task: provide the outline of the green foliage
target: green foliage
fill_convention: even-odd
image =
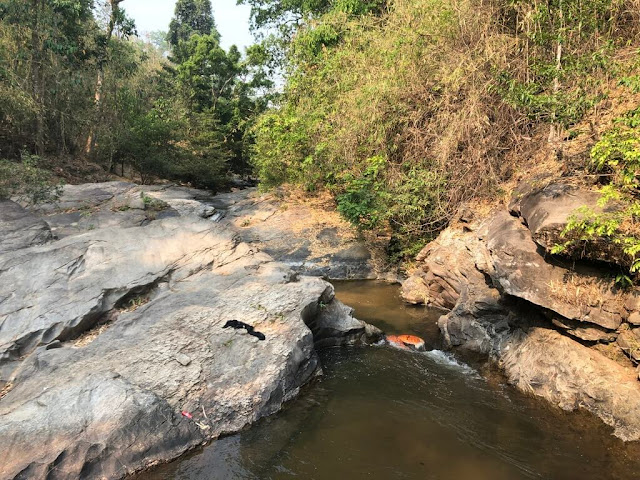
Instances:
[[[142,184],[163,177],[215,189],[220,187],[229,171],[247,174],[249,170],[248,156],[253,137],[248,131],[256,118],[267,106],[271,85],[265,64],[269,58],[260,47],[252,47],[245,58],[235,46],[226,51],[220,47],[220,37],[215,27],[210,0],[179,0],[169,34],[153,33],[148,43],[134,37],[136,27],[116,2],[85,0],[0,0],[0,158],[19,159],[21,151],[36,152],[47,158],[82,158],[102,165],[107,171],[121,175],[138,174]]]
[[[254,162],[265,187],[292,181],[311,191],[325,188],[335,195],[339,211],[359,228],[391,231],[390,253],[397,256],[408,255],[448,224],[461,202],[496,195],[496,185],[509,176],[513,166],[506,154],[522,136],[529,136],[538,124],[549,123],[555,127],[568,127],[578,122],[605,97],[598,84],[617,69],[613,53],[637,33],[626,0],[535,0],[499,0],[493,3],[470,0],[398,0],[391,2],[336,1],[330,4],[293,0],[286,2],[250,0],[254,26],[279,25],[286,44],[286,84],[279,104],[260,118],[251,132],[255,135]]]
[[[382,173],[387,160],[379,154],[366,160],[367,165],[364,171],[356,177],[351,173],[345,174],[342,179],[344,183],[344,193],[337,196],[338,211],[350,221],[356,225],[366,229],[371,229],[377,227],[382,219],[381,198],[384,194],[384,185],[381,181]]]
[[[558,123],[566,128],[577,123],[590,110],[604,98],[600,95],[589,95],[586,88],[578,87],[569,91],[563,91],[553,92],[548,85],[545,87],[533,81],[523,82],[512,78],[508,72],[501,72],[498,77],[496,90],[502,97],[505,102],[523,111],[531,121],[536,122]]]
[[[628,87],[634,93],[640,93],[640,75],[634,75],[621,78],[619,84]]]
[[[20,162],[4,160],[0,160],[0,199],[4,198],[17,197],[22,201],[33,205],[48,202],[56,202],[62,192],[62,186],[53,182],[51,175],[47,170],[40,168],[40,158],[24,153]]]
[[[596,78],[599,73],[613,69],[615,65],[612,56],[618,40],[624,38],[623,26],[617,33],[615,19],[624,16],[626,2],[618,0],[598,0],[591,2],[580,0],[545,0],[532,2],[521,0],[506,1],[503,10],[509,17],[518,19],[513,26],[525,63],[524,68],[499,71],[496,88],[506,102],[525,113],[531,121],[554,123],[566,128],[578,122],[588,110],[603,99],[602,95],[590,93],[594,91],[594,85],[584,83],[585,76]]]
[[[193,34],[197,34],[206,36],[211,34],[219,40],[220,36],[216,28],[212,13],[211,0],[178,0],[175,5],[174,16],[170,23],[167,39],[168,43],[175,49],[180,49],[181,42],[187,42]]]
[[[616,126],[604,134],[591,150],[591,168],[598,173],[605,174],[608,182],[601,190],[602,196],[599,202],[602,212],[597,212],[584,208],[577,210],[571,218],[563,232],[563,236],[569,236],[570,240],[554,248],[552,253],[562,253],[570,246],[596,239],[603,239],[620,246],[624,254],[628,257],[630,274],[636,274],[640,269],[640,237],[638,225],[640,218],[640,109],[635,109],[628,112],[622,117],[616,120]],[[631,278],[624,273],[619,279],[619,283],[627,283]],[[613,208],[605,208],[613,202],[618,205]]]
[[[466,198],[492,178],[479,175],[488,162],[496,159],[490,154],[496,146],[476,141],[486,136],[488,125],[474,121],[479,117],[486,117],[495,102],[487,87],[492,78],[477,74],[478,51],[465,50],[458,41],[460,26],[457,22],[458,15],[483,22],[490,21],[489,11],[473,16],[471,3],[458,4],[449,1],[431,0],[423,2],[400,1],[381,19],[369,13],[360,15],[340,4],[327,14],[299,30],[289,50],[290,71],[282,104],[262,117],[254,128],[256,143],[253,158],[262,181],[267,186],[286,181],[298,182],[308,190],[327,188],[335,195],[340,213],[362,229],[392,229],[394,254],[403,255],[442,228],[453,213],[448,202]]]

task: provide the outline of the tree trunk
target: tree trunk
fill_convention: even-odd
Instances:
[[[36,153],[40,155],[44,153],[44,126],[42,94],[42,48],[39,28],[40,24],[41,10],[44,10],[44,0],[32,0],[32,7],[33,13],[31,29],[32,29],[31,45],[32,49],[32,95],[37,106],[36,117],[35,133]]]
[[[109,44],[115,28],[119,5],[123,0],[109,0],[111,8],[110,18],[107,27],[105,45],[98,61],[98,69],[97,78],[94,96],[95,116],[93,123],[90,127],[90,131],[86,141],[85,152],[87,158],[91,158],[94,152],[96,141],[96,131],[102,109],[103,97],[104,73],[104,68],[106,63]]]
[[[562,43],[558,42],[556,52],[556,75],[554,79],[553,86],[553,91],[554,95],[557,95],[560,89],[559,74],[560,76],[562,53]],[[560,131],[560,126],[557,124],[555,112],[554,111],[548,142],[554,144],[559,143]]]
[[[553,92],[555,96],[560,92],[560,78],[562,66],[563,42],[561,34],[564,28],[563,2],[559,1],[559,19],[558,36],[555,55],[556,65],[556,71],[553,84]],[[556,157],[560,160],[562,156],[562,148],[560,135],[561,131],[561,127],[557,122],[557,118],[554,110],[548,141],[551,144]]]

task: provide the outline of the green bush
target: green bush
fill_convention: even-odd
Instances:
[[[17,161],[0,160],[0,199],[15,197],[24,202],[32,205],[57,201],[62,192],[62,186],[53,182],[50,172],[39,167],[40,159],[37,157],[23,153],[21,161]]]
[[[598,213],[585,208],[577,210],[572,216],[563,232],[563,236],[569,236],[570,240],[554,248],[553,253],[561,253],[568,247],[582,242],[603,238],[622,247],[622,251],[628,258],[629,271],[633,276],[640,271],[640,108],[630,111],[616,120],[616,127],[604,133],[591,150],[591,167],[594,172],[602,174],[607,183],[601,190],[600,206],[604,207],[611,202],[616,202],[618,207]],[[624,273],[618,278],[622,284],[631,283],[631,278]]]

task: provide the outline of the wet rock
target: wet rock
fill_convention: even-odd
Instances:
[[[50,242],[53,238],[52,232],[48,223],[42,219],[24,209],[22,206],[10,200],[0,200],[0,254],[36,245],[41,245]]]
[[[552,330],[535,327],[525,331],[518,331],[504,342],[500,362],[510,382],[523,391],[533,393],[566,410],[585,408],[598,416],[607,424],[613,427],[615,435],[624,440],[631,441],[640,439],[640,384],[632,370],[623,367],[594,351]]]
[[[353,317],[353,309],[333,299],[333,287],[329,287],[322,296],[319,302],[309,305],[303,314],[306,324],[312,331],[316,348],[323,348],[336,346],[357,345],[363,345],[377,342],[383,336],[382,331]]]
[[[317,235],[317,239],[321,242],[331,247],[336,247],[340,245],[340,240],[338,236],[338,230],[336,226],[331,228],[325,228],[320,231]]]

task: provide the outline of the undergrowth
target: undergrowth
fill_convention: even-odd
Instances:
[[[553,249],[553,253],[559,253],[594,240],[601,239],[619,246],[623,258],[613,259],[618,263],[628,268],[629,274],[621,272],[616,281],[623,286],[631,286],[640,270],[640,106],[615,119],[614,127],[604,133],[590,151],[590,169],[600,175],[604,184],[600,190],[602,195],[599,201],[600,212],[585,208],[578,209],[571,217],[562,234],[569,239]],[[629,81],[626,76],[620,83],[637,92],[635,80]]]
[[[23,153],[20,161],[12,161],[0,159],[0,199],[11,198],[15,198],[27,204],[33,205],[48,202],[56,202],[62,193],[62,185],[54,181],[50,172],[46,169],[41,167],[41,161],[39,157]]]
[[[260,118],[254,130],[256,138],[254,161],[265,187],[287,182],[298,183],[311,193],[325,188],[335,196],[340,213],[361,229],[389,232],[392,237],[390,253],[397,258],[406,257],[449,223],[462,203],[476,199],[495,198],[503,185],[521,165],[517,163],[527,154],[522,140],[544,130],[550,149],[560,159],[562,134],[607,97],[606,84],[620,72],[613,58],[617,49],[636,41],[638,17],[635,1],[611,0],[582,1],[466,0],[395,0],[376,13],[356,14],[338,4],[325,15],[308,19],[294,37],[288,53],[289,69],[282,102]]]

